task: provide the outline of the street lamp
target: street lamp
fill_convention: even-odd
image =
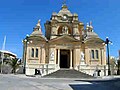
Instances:
[[[23,65],[24,63],[23,68],[23,73],[25,74],[26,62],[27,49],[28,39],[29,35],[27,34],[25,39],[23,41],[24,45],[25,43],[24,52],[25,52],[24,55],[24,60]]]
[[[106,44],[107,45],[107,49],[108,61],[108,75],[111,75],[110,66],[110,62],[109,49],[109,44],[113,43],[107,38],[109,37],[106,37],[105,45]]]

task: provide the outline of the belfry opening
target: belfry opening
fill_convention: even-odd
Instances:
[[[60,50],[60,68],[69,68],[70,66],[70,50]]]

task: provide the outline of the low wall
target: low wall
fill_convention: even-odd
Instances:
[[[54,72],[58,70],[59,69],[57,65],[55,64],[30,64],[26,66],[26,73],[24,74],[29,75],[39,75],[43,76]]]
[[[88,74],[92,76],[104,76],[109,75],[107,73],[108,69],[106,65],[98,65],[100,66],[96,65],[98,66],[94,65],[79,65],[78,68],[78,70],[84,73]]]

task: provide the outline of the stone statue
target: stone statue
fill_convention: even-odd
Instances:
[[[84,61],[84,54],[85,53],[81,52],[81,60]]]
[[[53,50],[50,54],[51,61],[52,60],[54,60],[54,52]]]
[[[68,34],[68,28],[69,27],[65,26],[63,27],[62,28],[62,33],[64,34]]]

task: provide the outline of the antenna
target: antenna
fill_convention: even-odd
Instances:
[[[4,36],[4,40],[2,48],[3,51],[5,48],[6,40],[6,36]]]

